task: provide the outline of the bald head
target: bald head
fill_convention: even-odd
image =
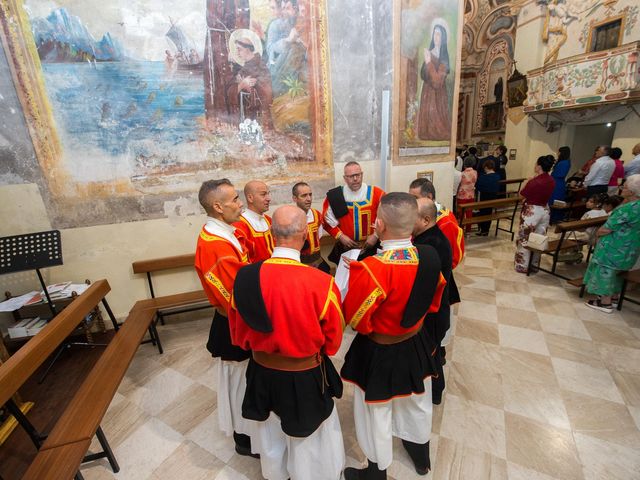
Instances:
[[[437,213],[437,208],[435,203],[432,199],[428,198],[417,198],[418,210],[418,215],[421,217],[427,217],[435,224]]]
[[[247,204],[247,208],[261,215],[268,211],[271,199],[269,187],[263,181],[252,180],[247,183],[244,188],[244,193]]]
[[[416,236],[431,228],[436,225],[437,209],[435,202],[429,198],[417,198],[418,211],[418,215],[413,233]]]
[[[307,221],[305,213],[299,207],[292,205],[285,205],[276,209],[273,215],[271,230],[276,246],[293,248],[299,250],[301,249],[307,237]]]
[[[393,192],[383,196],[381,199],[377,217],[379,220],[377,230],[379,238],[383,240],[398,239],[410,237],[413,231],[418,215],[418,209],[416,199],[413,195],[402,192]]]

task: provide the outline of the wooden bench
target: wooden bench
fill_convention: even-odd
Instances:
[[[461,227],[474,224],[479,224],[483,222],[496,221],[496,226],[495,235],[497,236],[499,230],[504,231],[511,234],[512,242],[515,234],[514,228],[515,218],[520,200],[519,196],[505,198],[467,203],[458,206],[458,220]],[[469,210],[484,209],[492,208],[492,213],[488,215],[473,216],[465,219],[465,212]],[[500,227],[500,220],[509,220],[509,229]]]
[[[210,308],[212,308],[203,289],[159,297],[155,296],[152,274],[163,271],[184,268],[194,269],[195,259],[195,253],[132,262],[133,273],[139,274],[146,273],[151,298],[143,301],[135,308],[155,308],[156,314],[154,325],[159,322],[164,325],[164,316]],[[158,347],[159,352],[164,353],[158,336],[154,337],[150,341]]]
[[[503,194],[501,191],[498,195],[507,197],[517,195],[519,194],[522,184],[527,178],[516,178],[514,179],[507,179],[498,181],[499,185],[505,185],[507,189],[512,185],[516,185],[517,183],[517,188],[514,190],[508,190]]]
[[[41,435],[30,423],[25,416],[18,413],[17,419],[26,431],[39,452],[24,478],[36,479],[70,478],[83,461],[90,461],[107,457],[114,471],[118,472],[118,465],[100,426],[100,422],[145,332],[151,328],[155,312],[143,309],[129,317],[121,327],[112,319],[116,333],[113,339],[107,346],[96,365],[74,396],[48,435]],[[17,391],[99,303],[103,302],[111,287],[106,280],[99,280],[93,284],[60,313],[39,333],[32,338],[0,367],[0,404],[12,405],[11,411],[15,412],[12,397]],[[95,434],[102,447],[102,452],[85,456],[88,447]],[[48,466],[42,469],[41,462],[54,456],[56,460],[47,460]],[[81,478],[81,474],[75,473],[76,478]]]
[[[618,274],[623,279],[623,283],[620,294],[617,308],[620,312],[624,299],[635,304],[640,304],[640,301],[627,296],[627,291],[628,283],[640,284],[640,269],[637,270],[625,271]],[[584,283],[584,277],[579,277],[577,278],[568,280],[569,284],[574,286],[580,288],[579,296],[583,298],[586,286]]]
[[[80,387],[55,425],[23,478],[25,480],[52,480],[62,478],[58,470],[63,467],[65,472],[77,470],[81,463],[106,457],[115,473],[120,469],[100,427],[100,423],[106,412],[138,348],[145,333],[155,318],[155,311],[151,309],[136,309],[131,312]],[[89,444],[95,434],[103,449],[102,453],[85,455]],[[75,478],[82,478],[78,472]]]
[[[577,217],[579,218],[583,214],[586,209],[586,199],[581,199],[579,200],[574,200],[569,202],[564,205],[551,205],[550,209],[556,211],[563,212],[563,221],[571,221]]]
[[[550,255],[553,259],[551,270],[547,270],[539,266],[538,270],[554,275],[569,281],[570,279],[556,272],[559,256],[562,251],[577,248],[584,246],[588,242],[567,238],[573,232],[581,231],[591,227],[600,227],[605,223],[608,217],[604,216],[591,219],[557,223],[554,232],[560,234],[560,238],[549,241],[546,249],[542,250],[537,249],[527,246],[523,247],[531,252],[543,255]],[[531,268],[534,255],[530,255],[527,271],[528,276],[531,272]],[[587,258],[589,258],[594,247],[590,246]]]

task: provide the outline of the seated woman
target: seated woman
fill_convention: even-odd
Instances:
[[[475,189],[478,176],[474,168],[475,164],[475,160],[470,157],[465,158],[463,163],[464,169],[461,174],[460,184],[457,191],[456,200],[458,206],[468,203],[471,203],[475,201]],[[471,208],[465,211],[465,218],[471,218],[472,214]],[[469,232],[471,227],[468,224],[465,228],[465,232]]]
[[[539,157],[534,168],[535,176],[527,180],[520,193],[524,200],[521,212],[520,225],[516,240],[515,270],[520,273],[527,273],[531,252],[525,248],[530,233],[545,234],[550,219],[548,203],[555,186],[555,182],[549,173],[554,163],[553,155]],[[538,267],[540,259],[540,254],[535,254],[532,265]]]
[[[495,164],[493,160],[486,160],[483,164],[482,168],[484,173],[479,176],[476,185],[476,190],[479,195],[478,201],[493,200],[498,198],[500,177],[498,173],[495,172]],[[480,231],[475,235],[480,236],[488,236],[491,224],[491,221],[479,223]],[[479,210],[478,216],[490,215],[494,209],[490,208],[484,208]]]
[[[598,230],[597,235],[599,239],[587,269],[584,279],[586,290],[594,296],[585,303],[590,307],[606,313],[612,313],[613,309],[612,301],[621,292],[622,280],[618,273],[632,269],[640,255],[640,174],[629,176],[622,188],[622,195],[624,202],[611,213],[606,223]]]

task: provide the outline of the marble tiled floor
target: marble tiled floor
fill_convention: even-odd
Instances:
[[[530,278],[512,271],[513,243],[489,238],[469,239],[466,258],[455,274],[464,300],[458,309],[456,334],[448,349],[447,388],[442,405],[435,407],[431,451],[433,470],[427,477],[418,477],[398,441],[388,477],[400,480],[419,478],[469,480],[640,479],[640,308],[628,302],[621,313],[604,314],[585,307],[577,289],[543,272]],[[81,468],[86,479],[183,479],[248,480],[261,479],[259,461],[234,454],[232,440],[222,436],[217,428],[215,363],[204,348],[210,319],[172,320],[160,329],[166,354],[160,355],[149,345],[142,345],[102,423],[121,466],[121,473],[113,474],[104,460]],[[356,465],[365,460],[357,445],[352,417],[352,386],[345,383],[345,395],[338,403],[347,453],[347,465]],[[339,367],[353,335],[346,332],[344,345],[334,363]]]

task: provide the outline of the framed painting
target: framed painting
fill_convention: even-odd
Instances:
[[[394,27],[394,85],[392,145],[393,163],[398,164],[422,163],[432,161],[443,161],[443,157],[453,157],[452,140],[455,134],[455,123],[457,104],[459,57],[458,52],[461,4],[455,0],[399,0],[395,2]]]
[[[415,175],[417,175],[417,179],[425,178],[431,182],[433,182],[434,171],[420,171]]]
[[[301,179],[323,187],[333,184],[331,92],[327,57],[328,45],[325,0],[185,0],[178,4],[167,0],[111,0],[107,9],[99,0],[43,2],[38,0],[7,0],[0,3],[0,33],[42,173],[48,211],[55,228],[121,222],[200,212],[195,193],[204,179],[227,177],[239,187],[255,177],[269,183],[275,201],[290,196],[290,184]]]

